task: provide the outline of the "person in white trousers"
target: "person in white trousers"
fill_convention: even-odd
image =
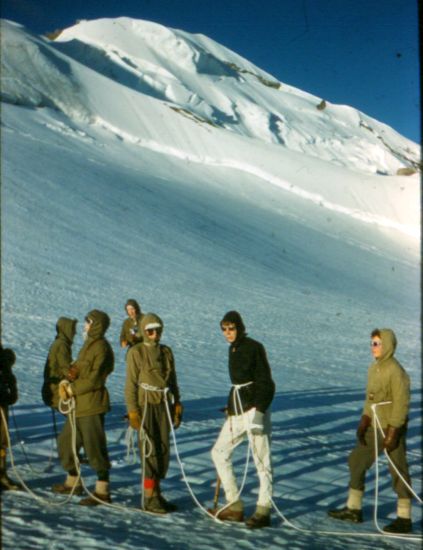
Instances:
[[[264,346],[259,342],[248,337],[240,313],[231,310],[223,318],[220,324],[224,336],[229,344],[229,372],[232,385],[226,409],[227,417],[212,451],[212,458],[225,493],[227,505],[219,510],[209,511],[222,520],[240,522],[244,521],[244,507],[240,495],[232,464],[232,452],[245,438],[249,440],[260,484],[256,509],[253,515],[246,520],[247,527],[255,529],[269,526],[272,491],[272,473],[270,443],[271,431],[270,406],[274,396],[275,388]]]

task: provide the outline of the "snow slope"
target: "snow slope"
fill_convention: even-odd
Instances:
[[[369,355],[368,336],[374,326],[392,326],[399,337],[398,357],[411,376],[413,392],[409,441],[411,470],[415,489],[421,494],[419,247],[419,176],[394,176],[398,168],[416,166],[419,147],[384,125],[351,108],[328,104],[322,112],[315,108],[320,99],[282,83],[278,89],[272,77],[209,38],[124,18],[81,23],[65,31],[53,42],[31,35],[14,23],[2,21],[2,341],[16,350],[20,400],[14,408],[18,431],[12,430],[18,469],[36,493],[50,499],[49,486],[63,477],[58,461],[49,464],[52,440],[51,418],[40,398],[42,369],[59,315],[82,317],[94,307],[106,310],[113,320],[108,334],[116,352],[116,367],[109,384],[113,407],[106,422],[113,466],[111,477],[114,501],[128,508],[126,512],[106,508],[84,511],[74,504],[61,508],[41,506],[27,495],[5,495],[2,504],[3,547],[15,546],[17,532],[21,549],[131,548],[375,548],[373,537],[355,538],[353,534],[375,532],[371,520],[373,476],[369,477],[365,524],[349,527],[347,536],[302,534],[283,525],[275,513],[272,528],[251,534],[240,526],[218,526],[203,516],[187,492],[174,454],[164,492],[181,506],[178,513],[159,519],[130,510],[139,506],[139,465],[126,464],[123,413],[124,355],[117,343],[127,297],[138,298],[144,311],[157,311],[165,321],[164,341],[174,348],[186,419],[177,434],[178,446],[192,488],[202,504],[211,505],[215,475],[209,452],[221,424],[219,408],[224,404],[229,384],[226,365],[226,348],[217,325],[225,310],[239,309],[251,335],[265,344],[278,390],[273,406],[273,454],[275,473],[275,500],[291,521],[304,528],[344,531],[344,526],[326,519],[326,508],[343,503],[348,479],[346,460],[361,410]],[[396,507],[386,468],[382,472],[379,514],[382,525]],[[251,466],[244,497],[248,512],[254,508],[257,481]],[[379,548],[415,548],[418,543],[376,539]],[[245,457],[245,446],[235,456],[240,475]],[[418,523],[422,511],[415,505],[412,518]],[[94,480],[89,468],[83,468],[90,486]],[[82,344],[79,334],[74,351]],[[34,469],[49,471],[37,476]]]

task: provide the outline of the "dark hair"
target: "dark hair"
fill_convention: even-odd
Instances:
[[[374,338],[372,337],[377,337],[381,338],[381,334],[379,329],[374,329],[371,333],[371,337]]]
[[[243,334],[246,332],[246,329],[241,316],[237,311],[228,311],[224,316],[220,322],[221,327],[224,324],[230,323],[235,324],[236,327],[239,332]]]
[[[126,311],[128,306],[130,306],[134,307],[135,310],[137,315],[140,315],[141,311],[141,309],[137,301],[133,299],[128,299],[125,305],[125,311]]]

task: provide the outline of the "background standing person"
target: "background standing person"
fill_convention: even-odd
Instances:
[[[141,324],[144,337],[143,342],[131,348],[127,355],[127,366],[125,390],[125,398],[130,426],[139,432],[142,426],[139,442],[143,471],[144,509],[152,513],[163,514],[176,510],[176,506],[168,501],[162,496],[160,488],[160,480],[165,478],[168,469],[170,449],[169,433],[170,428],[165,399],[169,399],[170,395],[162,390],[168,388],[173,400],[172,412],[174,429],[178,429],[182,418],[182,408],[176,374],[174,357],[170,347],[160,344],[163,328],[163,323],[159,316],[153,313],[147,313],[143,318]]]
[[[246,522],[247,527],[254,529],[269,526],[272,491],[272,475],[270,449],[271,424],[269,407],[273,399],[275,388],[264,346],[260,343],[248,337],[240,313],[231,310],[223,318],[220,323],[224,336],[229,344],[229,373],[232,384],[227,406],[227,418],[212,450],[212,457],[219,477],[225,492],[226,499],[229,505],[220,510],[209,511],[222,520],[235,521],[244,521],[243,503],[240,498],[231,458],[234,450],[246,437],[250,437],[254,459],[260,483],[258,499],[255,512]]]
[[[7,470],[6,459],[8,443],[6,432],[8,428],[8,407],[16,403],[18,396],[17,383],[16,378],[12,372],[12,368],[16,360],[16,356],[12,349],[4,349],[0,343],[0,406],[3,412],[0,419],[0,491],[15,490],[19,490],[20,486],[10,479],[7,474]],[[6,420],[6,425],[3,424]]]
[[[71,368],[72,360],[72,346],[76,330],[77,320],[64,317],[60,317],[56,324],[56,337],[50,348],[46,362],[44,372],[44,381],[42,389],[42,395],[44,403],[57,410],[59,401],[58,387],[60,382],[68,377],[72,378],[73,374],[73,369]]]
[[[406,456],[406,436],[410,396],[409,376],[394,356],[397,340],[392,329],[375,329],[371,334],[371,351],[375,361],[369,367],[365,401],[361,420],[357,430],[357,443],[349,457],[350,480],[347,504],[341,509],[329,510],[328,515],[334,518],[358,523],[362,522],[362,502],[365,486],[365,474],[375,460],[374,430],[377,430],[379,454],[385,449],[409,485],[410,481]],[[398,497],[397,506],[397,518],[382,530],[393,533],[408,533],[412,531],[411,512],[411,493],[389,463],[389,468],[392,478],[393,488]],[[390,404],[378,406],[376,411],[385,435],[381,435],[374,422],[371,405],[388,401]]]
[[[91,496],[81,500],[79,504],[92,506],[111,501],[109,487],[109,474],[110,464],[108,456],[106,436],[104,426],[104,416],[110,409],[109,395],[106,386],[106,380],[108,376],[114,369],[114,356],[111,346],[104,336],[110,324],[110,320],[107,314],[98,310],[94,310],[87,314],[85,325],[85,341],[78,355],[75,365],[75,378],[73,382],[63,380],[59,386],[59,396],[63,400],[73,397],[75,401],[76,429],[76,451],[83,447],[86,453],[89,465],[96,471],[98,477],[93,498]],[[53,485],[53,492],[69,494],[75,485],[75,494],[82,494],[82,488],[78,479],[77,470],[72,445],[72,429],[68,416],[58,440],[59,454],[63,468],[67,471],[68,475],[64,483]]]
[[[141,309],[137,301],[129,298],[125,305],[125,310],[128,314],[128,318],[123,323],[120,335],[120,342],[122,348],[130,347],[143,341],[143,335],[141,325],[141,321],[144,315],[142,314]]]

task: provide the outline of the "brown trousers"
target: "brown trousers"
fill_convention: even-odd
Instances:
[[[366,433],[365,440],[367,445],[363,445],[358,442],[356,446],[351,453],[348,460],[350,472],[350,487],[357,490],[364,491],[365,485],[365,475],[368,469],[373,465],[375,458],[374,432],[373,428],[369,428]],[[400,437],[398,447],[393,451],[389,453],[391,459],[409,485],[411,485],[406,455],[406,443],[405,439],[406,433],[404,429]],[[411,498],[411,494],[391,465],[389,463],[389,468],[392,478],[392,485],[399,498]],[[378,447],[379,455],[383,450],[383,438],[378,430]]]

